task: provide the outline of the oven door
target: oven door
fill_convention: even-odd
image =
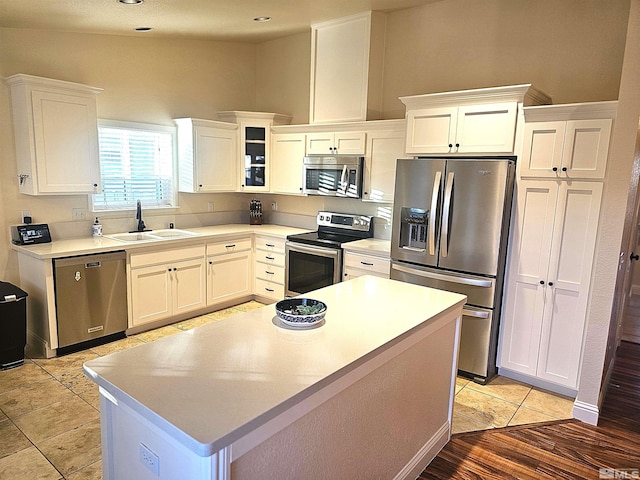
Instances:
[[[331,285],[341,281],[342,249],[327,248],[287,241],[285,245],[286,258],[285,263],[285,296],[294,296]]]

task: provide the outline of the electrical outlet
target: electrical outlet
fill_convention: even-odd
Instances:
[[[24,217],[31,217],[31,213],[30,210],[23,210],[22,209],[21,214],[22,223],[25,223],[24,219],[26,218]]]
[[[214,202],[208,202],[207,205],[208,212],[213,212],[214,210]]]
[[[86,218],[86,209],[82,208],[73,208],[72,211],[72,219],[75,220],[85,220]]]
[[[157,476],[159,476],[159,457],[148,448],[144,444],[140,443],[140,460],[143,465],[149,470]]]
[[[277,211],[277,202],[272,202],[271,205],[271,210],[273,211]]]

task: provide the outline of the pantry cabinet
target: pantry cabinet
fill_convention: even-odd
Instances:
[[[303,161],[306,151],[306,135],[302,133],[280,134],[272,134],[271,143],[271,159],[272,167],[271,171],[270,190],[273,193],[286,194],[302,194],[303,190]]]
[[[532,180],[520,180],[518,190],[511,243],[511,252],[505,296],[505,308],[501,340],[500,367],[576,390],[577,384],[585,323],[603,184],[599,182]]]
[[[130,328],[161,320],[206,307],[205,290],[206,281],[204,256],[205,252],[204,244],[188,247],[165,250],[160,250],[130,255],[129,266]]]
[[[246,296],[250,296],[252,292],[252,241],[250,237],[234,238],[219,242],[212,242],[207,244],[207,307],[227,301],[239,299]]]
[[[6,82],[10,86],[19,187],[20,193],[33,195],[54,194],[91,194],[100,192],[100,171],[98,141],[96,95],[103,90],[75,83],[20,74],[7,77]]]
[[[524,131],[524,142],[520,173],[520,177],[537,177],[577,179],[604,179],[608,153],[616,102],[597,102],[590,104],[579,104],[570,106],[536,107],[524,110],[527,120]]]
[[[218,116],[221,120],[238,124],[239,132],[238,152],[237,157],[239,161],[239,173],[237,181],[238,190],[244,192],[269,192],[270,164],[270,158],[271,126],[288,124],[292,117],[273,113],[229,111],[227,112],[218,112]]]
[[[233,123],[187,118],[174,119],[178,129],[178,146],[179,190],[183,192],[193,193],[200,192],[231,192],[236,191],[237,183],[238,125]]]
[[[347,132],[327,132],[309,133],[307,136],[307,143],[306,148],[307,154],[312,155],[316,154],[325,155],[347,154],[354,155],[364,155],[366,135],[364,131],[349,131]]]

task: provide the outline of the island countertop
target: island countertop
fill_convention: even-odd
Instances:
[[[286,328],[279,324],[273,304],[124,351],[89,361],[84,366],[84,372],[118,402],[122,402],[200,456],[209,456],[305,400],[328,384],[342,377],[369,359],[380,354],[428,324],[461,308],[467,298],[462,295],[371,276],[364,276],[312,292],[312,297],[324,302],[328,306],[324,324],[307,330]]]

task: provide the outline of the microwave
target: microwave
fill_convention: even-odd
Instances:
[[[306,156],[303,160],[303,193],[310,195],[319,195],[355,198],[361,198],[364,157],[351,155],[320,155],[316,156]]]

